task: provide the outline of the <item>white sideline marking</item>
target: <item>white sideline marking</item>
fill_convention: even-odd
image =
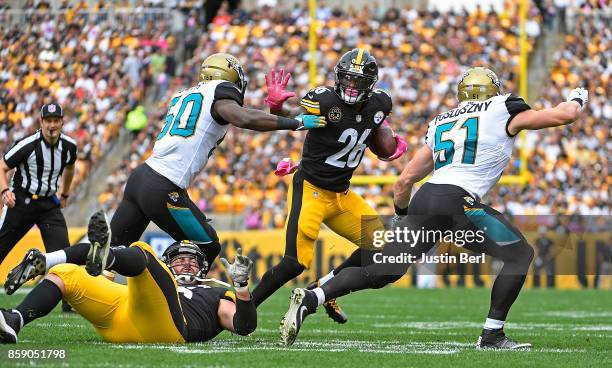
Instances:
[[[65,323],[59,323],[39,322],[34,322],[33,325],[35,327],[54,328],[58,327],[63,328],[86,328],[90,327],[88,325]],[[83,321],[85,321],[84,318]]]
[[[467,343],[454,341],[444,342],[418,342],[398,343],[381,341],[345,340],[313,341],[298,341],[291,347],[285,347],[279,343],[257,340],[249,342],[250,346],[244,346],[245,341],[241,339],[222,340],[204,343],[181,345],[158,344],[154,345],[134,344],[123,344],[117,345],[109,344],[112,348],[134,350],[152,349],[169,351],[174,353],[187,354],[211,354],[234,353],[260,351],[282,351],[293,352],[297,351],[320,352],[334,352],[357,351],[363,353],[390,354],[411,354],[444,355],[458,354],[463,351],[470,351],[475,350],[475,343]],[[545,352],[550,353],[586,353],[586,349],[539,348],[528,351],[507,351],[513,353]]]
[[[541,316],[550,317],[573,318],[600,318],[602,317],[607,318],[612,317],[612,312],[602,311],[604,312],[598,312],[576,311],[544,311],[546,312],[528,313],[524,313],[521,315],[530,316]]]
[[[482,328],[482,323],[467,321],[433,321],[431,322],[411,322],[389,323],[375,323],[372,327],[381,328],[406,328],[420,330],[447,330],[469,328]],[[550,331],[612,331],[612,325],[582,325],[574,326],[566,324],[552,323],[506,323],[508,330],[533,330],[540,329]]]
[[[297,351],[320,352],[342,352],[354,350],[366,353],[391,354],[413,354],[446,355],[460,353],[459,346],[471,346],[475,344],[465,344],[457,342],[448,343],[412,343],[402,344],[386,342],[377,342],[357,340],[302,341],[298,341],[291,347],[287,347],[278,343],[258,341],[251,346],[240,346],[245,343],[238,340],[219,340],[221,341],[180,346],[174,345],[110,345],[114,348],[142,350],[147,349],[166,350],[177,353],[188,354],[211,354],[262,351],[282,351],[293,352]],[[203,349],[198,347],[207,347]]]

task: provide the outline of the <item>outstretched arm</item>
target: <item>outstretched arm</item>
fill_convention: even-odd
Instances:
[[[223,263],[230,278],[233,282],[236,296],[235,304],[227,300],[222,299],[219,304],[218,315],[221,326],[228,330],[243,336],[251,333],[256,329],[257,321],[256,307],[251,297],[248,287],[248,281],[251,270],[253,266],[253,261],[240,253],[243,251],[239,247],[234,263],[230,264],[226,259],[221,258],[221,262]]]
[[[270,113],[278,116],[289,117],[294,118],[300,115],[309,113],[301,106],[298,106],[294,107],[283,107],[279,110],[274,110],[270,107]]]
[[[405,211],[409,204],[413,185],[423,179],[433,170],[434,166],[433,156],[431,148],[426,145],[417,150],[417,151],[402,172],[398,180],[394,186],[394,207],[395,205],[397,215],[405,215]]]
[[[312,115],[303,115],[300,120],[273,115],[260,110],[246,108],[239,105],[236,101],[228,99],[223,99],[215,102],[213,110],[220,117],[231,124],[240,128],[261,131],[284,130],[298,130],[324,127],[326,123],[325,118]]]
[[[518,134],[522,130],[536,130],[564,125],[572,123],[578,119],[583,110],[584,106],[588,100],[588,91],[582,88],[576,88],[570,92],[566,102],[563,102],[553,108],[538,110],[527,110],[520,113],[514,117],[508,125],[507,129],[509,134],[514,135]]]

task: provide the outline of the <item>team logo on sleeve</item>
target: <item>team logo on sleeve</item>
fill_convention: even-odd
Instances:
[[[179,198],[179,194],[176,192],[170,192],[172,193],[168,193],[168,197],[174,202],[177,202]]]
[[[466,202],[471,206],[475,205],[474,204],[474,199],[472,197],[468,196],[465,196],[463,197]]]
[[[342,118],[342,112],[340,108],[336,106],[332,106],[334,107],[330,108],[327,115],[328,119],[332,122],[339,122]]]
[[[379,124],[383,121],[384,117],[384,113],[382,111],[378,111],[374,116],[374,120],[375,124]]]

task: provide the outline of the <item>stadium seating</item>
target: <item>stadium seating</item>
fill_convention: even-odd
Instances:
[[[150,125],[134,135],[129,154],[107,180],[106,190],[99,194],[98,201],[112,213],[121,198],[124,184],[131,170],[148,157],[166,111],[167,100],[173,92],[196,82],[201,59],[212,53],[222,51],[236,54],[245,64],[250,80],[245,104],[258,108],[263,108],[264,76],[271,64],[286,68],[294,76],[289,88],[301,96],[309,89],[308,63],[308,13],[305,7],[287,10],[266,7],[251,11],[240,9],[230,17],[214,18],[207,32],[202,32],[203,15],[195,9],[183,8],[185,30],[175,36],[164,21],[152,22],[150,18],[133,18],[124,26],[113,25],[105,16],[105,7],[97,6],[87,9],[66,5],[63,12],[32,19],[27,28],[2,33],[3,52],[0,67],[0,149],[34,129],[38,106],[50,99],[58,99],[68,112],[65,131],[80,142],[77,185],[101,156],[107,152],[130,110],[148,100],[156,103],[148,110]],[[371,47],[381,67],[379,87],[388,90],[395,99],[391,125],[409,141],[410,150],[405,158],[388,164],[367,153],[356,174],[398,174],[424,136],[428,120],[455,103],[454,88],[465,66],[488,65],[502,77],[506,91],[518,93],[518,4],[508,1],[504,10],[443,13],[406,8],[318,9],[318,84],[334,84],[333,66],[341,53],[355,46]],[[609,127],[612,114],[609,74],[604,62],[611,35],[600,19],[586,15],[567,24],[575,26],[556,55],[551,76],[534,107],[542,108],[561,101],[568,88],[587,83],[592,97],[586,117],[571,127],[544,133],[531,133],[527,136],[530,178],[529,187],[515,185],[496,188],[487,199],[498,209],[515,214],[552,213],[609,214]],[[244,214],[248,228],[282,228],[285,216],[287,179],[279,179],[270,172],[283,156],[299,159],[304,132],[258,133],[231,129],[214,157],[189,191],[192,198],[205,212]],[[354,187],[383,214],[392,213],[390,186],[372,185]],[[530,9],[529,44],[532,48],[541,32],[539,14],[535,8]],[[124,1],[122,6],[152,6],[159,3]],[[38,38],[26,47],[27,36]],[[185,46],[181,53],[174,52],[179,43]],[[507,171],[517,171],[516,160]]]
[[[320,12],[318,39],[319,54],[322,61],[318,67],[318,84],[334,85],[333,67],[339,56],[349,48],[359,46],[372,47],[381,67],[379,87],[390,91],[394,98],[394,108],[391,120],[395,130],[407,137],[413,150],[422,140],[428,121],[438,112],[456,103],[453,88],[463,72],[462,65],[489,65],[505,79],[507,90],[515,90],[518,67],[518,46],[517,9],[509,5],[502,13],[478,11],[456,14],[392,8],[377,14],[367,8],[359,11],[332,9]],[[205,212],[246,213],[250,228],[283,227],[285,214],[287,179],[278,179],[270,172],[284,155],[299,160],[303,133],[277,133],[265,134],[243,131],[231,130],[205,170],[190,190],[191,197]],[[264,75],[271,64],[288,69],[294,77],[289,87],[300,95],[309,90],[307,56],[308,14],[305,8],[286,11],[264,8],[242,14],[230,24],[211,24],[209,32],[200,35],[192,57],[185,60],[182,74],[172,81],[168,93],[184,85],[197,82],[198,69],[203,56],[220,51],[236,54],[245,62],[250,81],[246,99],[247,106],[262,107],[264,95]],[[407,159],[386,164],[368,153],[356,174],[398,174]],[[110,209],[116,206],[123,180],[135,162],[131,161],[109,179],[108,191],[100,196],[101,202]],[[354,187],[383,213],[391,211],[389,186]],[[140,136],[139,143],[134,145],[131,156],[143,161],[151,149],[158,127]],[[164,116],[169,95],[160,101],[158,115]],[[530,37],[530,46],[536,41]],[[449,37],[451,42],[441,42]]]
[[[40,106],[53,100],[61,103],[65,111],[65,121],[64,132],[77,140],[79,147],[79,154],[74,186],[82,182],[91,168],[112,145],[125,120],[126,114],[143,100],[147,89],[156,82],[152,77],[153,70],[144,68],[144,61],[154,60],[172,46],[172,39],[163,23],[149,22],[147,28],[139,21],[128,22],[119,28],[108,23],[102,13],[85,13],[80,6],[72,7],[54,12],[46,12],[38,8],[26,13],[27,23],[8,28],[1,32],[2,56],[0,64],[0,147],[4,152],[14,142],[37,129]]]
[[[596,16],[582,15],[572,22],[576,27],[564,38],[563,46],[555,53],[555,63],[551,72],[549,83],[544,87],[542,97],[535,103],[535,108],[544,108],[561,101],[571,88],[582,85],[589,90],[589,106],[582,119],[568,127],[561,127],[545,132],[529,132],[527,138],[529,171],[532,175],[528,188],[520,186],[498,187],[492,193],[491,198],[502,211],[514,214],[552,214],[610,215],[610,157],[612,153],[610,142],[610,129],[612,118],[610,67],[605,60],[612,41],[612,33],[604,20]]]

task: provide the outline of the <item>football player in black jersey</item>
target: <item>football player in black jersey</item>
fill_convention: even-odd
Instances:
[[[372,247],[372,243],[367,234],[384,227],[375,210],[359,195],[349,188],[352,175],[362,159],[364,152],[392,109],[392,100],[387,92],[374,88],[378,78],[378,66],[374,57],[365,49],[355,49],[344,54],[335,67],[336,82],[334,87],[317,87],[308,92],[294,109],[283,109],[283,102],[295,94],[284,90],[291,76],[280,70],[278,77],[273,69],[266,79],[268,94],[266,101],[273,114],[291,117],[307,114],[325,116],[327,123],[325,127],[308,131],[304,142],[301,162],[292,179],[288,194],[288,215],[285,226],[285,253],[281,262],[266,272],[253,292],[254,304],[259,305],[280,287],[310,267],[313,258],[314,246],[322,223],[359,247],[341,266],[313,284],[313,288],[329,280],[342,268],[361,265],[360,249]],[[346,323],[346,317],[333,299],[324,304],[328,315],[337,322]],[[396,147],[392,155],[380,159],[393,160],[398,158],[406,151],[406,143],[389,129],[382,129],[387,134],[394,135]]]
[[[239,250],[234,263],[230,264],[222,258],[229,276],[233,281],[235,292],[225,288],[204,286],[200,284],[216,254],[208,254],[192,241],[178,241],[165,250],[161,262],[155,255],[151,247],[143,242],[135,242],[128,248],[110,248],[110,231],[103,212],[99,211],[93,215],[89,222],[88,235],[91,242],[99,246],[100,252],[91,252],[91,244],[83,243],[64,249],[65,256],[63,261],[46,259],[44,254],[37,251],[30,251],[31,257],[27,257],[13,270],[13,275],[17,275],[18,287],[30,278],[48,273],[44,280],[35,287],[14,310],[0,310],[0,343],[16,343],[19,331],[27,324],[49,314],[63,297],[76,311],[90,322],[101,337],[107,342],[168,343],[200,342],[210,340],[226,329],[240,335],[247,335],[254,331],[257,325],[256,310],[247,285],[252,263],[249,258],[241,255]],[[127,277],[127,285],[116,284],[103,277],[95,277],[86,272],[94,266],[114,271]],[[86,268],[78,267],[85,264]]]
[[[503,266],[495,278],[492,288],[488,314],[476,344],[476,349],[498,349],[511,350],[532,348],[530,343],[518,342],[505,335],[504,326],[510,310],[521,290],[535,252],[519,229],[493,208],[481,202],[481,198],[497,183],[509,161],[517,134],[523,130],[539,130],[573,123],[579,118],[588,100],[588,91],[581,87],[570,91],[565,101],[552,108],[534,110],[521,98],[510,93],[502,93],[501,84],[494,72],[487,68],[477,67],[467,70],[457,87],[458,107],[438,115],[430,121],[425,142],[406,166],[394,187],[394,201],[396,212],[391,228],[402,233],[454,234],[454,238],[470,232],[476,236],[470,238],[464,237],[457,245],[478,254],[484,254],[503,261]],[[292,302],[281,323],[281,337],[288,346],[294,342],[305,318],[327,299],[334,299],[360,290],[381,288],[400,279],[412,263],[408,257],[418,260],[440,241],[447,242],[447,237],[415,236],[414,242],[408,242],[399,235],[376,256],[368,254],[369,260],[364,259],[362,267],[346,267],[318,290],[295,289],[292,295]],[[411,196],[413,185],[426,177],[433,169],[433,175]],[[455,125],[463,127],[450,132]]]
[[[322,118],[312,115],[305,115],[299,120],[276,116],[263,111],[243,106],[247,80],[244,71],[237,57],[224,53],[209,55],[202,63],[200,70],[200,80],[197,85],[176,93],[170,101],[164,126],[156,140],[150,157],[132,172],[126,183],[122,200],[111,221],[112,235],[111,246],[131,244],[139,239],[151,221],[176,240],[189,239],[197,242],[203,247],[216,248],[218,254],[220,248],[217,233],[205,215],[189,197],[187,189],[196,176],[203,170],[216,148],[223,140],[230,126],[259,131],[315,129],[325,124]]]

